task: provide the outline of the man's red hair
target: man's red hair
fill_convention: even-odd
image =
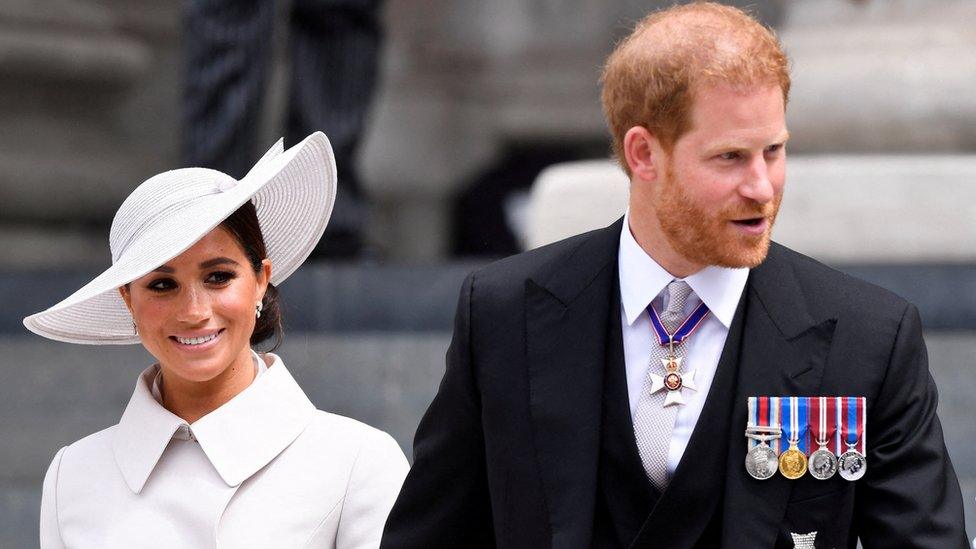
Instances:
[[[707,84],[724,84],[743,88],[758,85],[779,85],[786,105],[790,87],[788,60],[773,31],[739,9],[710,2],[695,2],[652,13],[639,22],[633,32],[619,43],[606,62],[603,73],[602,103],[612,136],[614,153],[625,171],[630,172],[623,152],[623,137],[633,126],[643,126],[656,136],[666,151],[671,151],[675,142],[690,129],[690,113],[696,90]]]

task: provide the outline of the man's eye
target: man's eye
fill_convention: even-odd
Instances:
[[[206,282],[212,284],[222,284],[227,282],[235,278],[235,274],[231,272],[222,271],[218,271],[212,273],[207,277]]]
[[[774,153],[778,152],[783,148],[783,144],[775,144],[766,148],[766,152],[769,153]]]
[[[737,152],[727,152],[719,155],[720,158],[724,160],[734,160],[739,159],[741,155]]]
[[[154,280],[147,285],[147,288],[155,292],[161,292],[169,290],[175,288],[176,286],[175,282],[170,279],[165,278]]]

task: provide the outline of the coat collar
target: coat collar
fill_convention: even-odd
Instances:
[[[770,246],[766,260],[751,271],[748,283],[766,313],[784,338],[790,340],[815,327],[828,319],[816,317],[806,299],[789,256],[798,254],[774,242]]]
[[[266,465],[298,437],[312,419],[315,408],[276,355],[269,354],[273,361],[266,371],[233,399],[189,426],[194,437],[217,472],[228,486],[237,486]],[[143,371],[115,432],[113,450],[116,462],[126,483],[133,492],[140,493],[173,436],[186,422],[163,407],[152,395],[151,386],[158,371],[158,364]]]
[[[526,343],[530,409],[534,441],[539,461],[553,547],[586,546],[591,538],[596,491],[602,409],[603,365],[606,358],[607,330],[616,266],[616,256],[622,220],[611,226],[580,237],[573,248],[539,269],[526,285],[525,301]]]

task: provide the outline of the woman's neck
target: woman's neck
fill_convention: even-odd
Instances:
[[[246,349],[232,364],[214,378],[204,381],[187,380],[171,373],[165,366],[161,366],[162,374],[160,389],[163,407],[191,424],[228,402],[252,383],[256,373],[250,349]]]

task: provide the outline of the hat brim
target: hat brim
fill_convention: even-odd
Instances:
[[[112,266],[60,303],[24,319],[25,327],[41,336],[58,341],[83,344],[140,344],[132,318],[117,289],[143,276],[177,256],[208,234],[248,200],[254,203],[272,269],[271,283],[280,284],[298,268],[310,254],[324,232],[334,207],[337,178],[334,156],[329,141],[323,133],[317,132],[284,152],[279,141],[244,178],[222,191],[181,206],[179,214],[156,220],[152,234],[131,244]]]

